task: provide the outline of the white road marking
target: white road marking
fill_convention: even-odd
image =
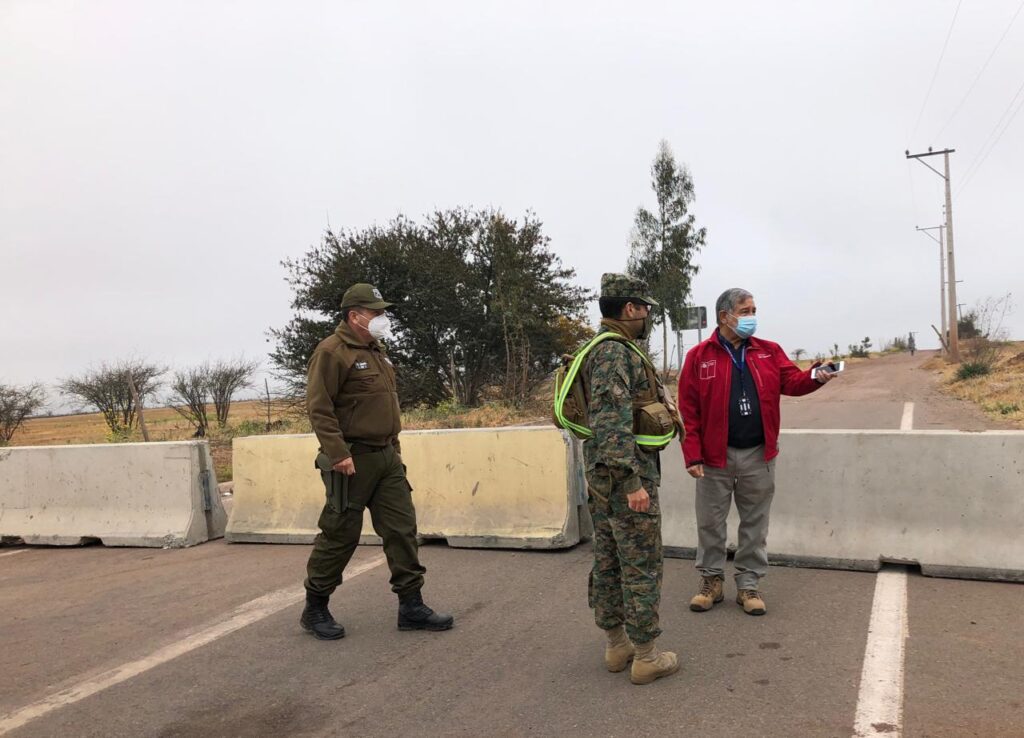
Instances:
[[[18,554],[27,552],[29,549],[21,549],[17,550],[3,553],[0,553],[0,557],[10,556]]]
[[[300,586],[278,590],[243,604],[225,618],[186,635],[177,641],[135,661],[128,662],[19,709],[0,718],[0,735],[16,729],[54,710],[74,703],[132,678],[278,612],[304,599],[304,588]],[[346,571],[344,579],[349,580],[384,563],[386,557],[379,555]]]
[[[905,402],[900,428],[901,431],[908,431],[913,430],[914,403],[910,402]]]
[[[904,570],[881,570],[877,576],[858,697],[854,728],[854,737],[883,736],[890,738],[900,738],[902,730],[905,652],[905,644],[908,633],[907,610],[907,576]]]

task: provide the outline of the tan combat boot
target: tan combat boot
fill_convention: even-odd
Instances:
[[[744,589],[737,592],[737,603],[743,606],[744,611],[750,615],[764,615],[766,612],[766,605],[764,599],[757,590]]]
[[[672,652],[660,652],[656,648],[653,640],[647,643],[634,645],[635,653],[631,673],[631,682],[638,685],[649,684],[659,678],[669,676],[676,673],[679,669],[679,662],[676,654]]]
[[[691,611],[699,612],[708,611],[716,604],[720,602],[724,599],[723,586],[723,578],[718,576],[702,577],[699,592],[691,599],[690,606]]]
[[[605,661],[607,668],[610,672],[621,672],[627,667],[634,656],[634,646],[625,633],[624,629],[621,625],[605,631],[607,636],[607,643],[605,653]]]

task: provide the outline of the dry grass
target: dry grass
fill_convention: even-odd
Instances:
[[[15,435],[11,443],[16,446],[105,443],[111,440],[109,430],[99,412],[72,415],[34,418],[27,421]],[[151,441],[185,440],[192,438],[194,428],[172,408],[152,408],[146,410],[145,415]],[[247,421],[252,422],[266,422],[266,406],[256,401],[233,402],[229,422],[234,425]],[[271,421],[281,421],[283,417],[282,411],[271,408]],[[128,440],[142,441],[141,431],[135,430]],[[214,410],[210,405],[209,412],[211,417],[215,417]]]
[[[965,380],[956,380],[957,365],[949,364],[940,356],[931,357],[922,367],[937,372],[942,390],[950,395],[975,403],[991,418],[1011,422],[1024,429],[1024,342],[1009,342],[1001,347],[995,367],[990,374]]]

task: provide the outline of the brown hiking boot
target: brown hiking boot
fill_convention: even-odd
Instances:
[[[631,673],[631,683],[638,685],[650,684],[659,678],[669,676],[676,673],[679,669],[678,656],[672,652],[660,652],[655,647],[653,640],[647,643],[635,645],[635,653]]]
[[[724,598],[723,589],[723,578],[718,576],[702,577],[699,592],[691,599],[690,606],[691,611],[701,612],[710,610],[714,604],[721,602]]]
[[[607,643],[605,653],[605,661],[608,671],[617,673],[623,671],[634,657],[634,646],[625,633],[624,629],[621,625],[606,631]]]
[[[737,592],[737,604],[742,605],[745,612],[751,615],[764,615],[766,612],[766,605],[764,599],[757,590],[744,589]]]

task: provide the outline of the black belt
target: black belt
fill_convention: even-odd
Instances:
[[[351,456],[358,456],[378,452],[382,452],[393,445],[391,443],[384,446],[379,446],[361,443],[359,442],[348,443]]]

